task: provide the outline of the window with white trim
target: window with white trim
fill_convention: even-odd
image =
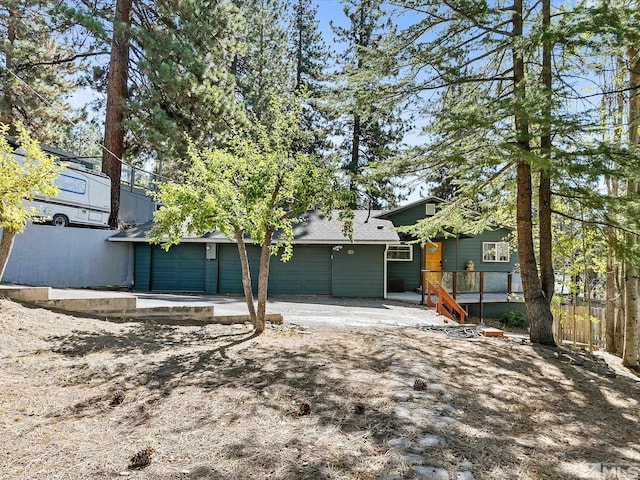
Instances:
[[[509,262],[510,260],[509,242],[483,242],[483,262]]]
[[[389,245],[387,251],[387,260],[392,261],[412,261],[413,253],[413,245],[408,245],[402,244],[400,245]]]

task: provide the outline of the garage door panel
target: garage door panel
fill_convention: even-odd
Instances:
[[[295,246],[292,258],[287,262],[283,262],[277,257],[272,258],[269,280],[269,293],[278,294],[324,294],[329,295],[331,291],[331,247],[311,246]]]
[[[167,252],[158,246],[153,246],[153,258],[152,289],[156,291],[170,291],[203,292],[205,275],[205,252],[203,244],[181,244],[173,247]]]
[[[219,273],[219,293],[239,294],[243,293],[241,266],[237,246],[234,244],[221,244],[218,251]],[[252,282],[252,290],[257,293],[257,285],[260,253],[260,249],[253,246],[247,246],[247,252]]]

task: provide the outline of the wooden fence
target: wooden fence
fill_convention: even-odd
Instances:
[[[605,317],[605,308],[599,305],[589,307],[585,306],[563,305],[560,309],[554,316],[554,335],[557,343],[559,344],[564,341],[568,341],[581,346],[585,346],[604,347]]]

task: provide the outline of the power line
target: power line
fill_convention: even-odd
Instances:
[[[29,83],[19,76],[11,69],[3,65],[2,68],[29,89],[37,98],[61,115],[72,126],[77,127],[78,125],[72,118],[33,88]],[[101,142],[94,142],[98,146],[121,164],[135,170],[138,170],[146,174],[156,177],[174,181],[173,179],[158,174],[154,172],[150,172],[126,162],[111,151]]]

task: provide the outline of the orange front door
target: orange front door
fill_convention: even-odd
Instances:
[[[426,276],[426,280],[434,285],[440,284],[442,279],[442,242],[430,242],[425,245],[425,270],[427,270]]]

